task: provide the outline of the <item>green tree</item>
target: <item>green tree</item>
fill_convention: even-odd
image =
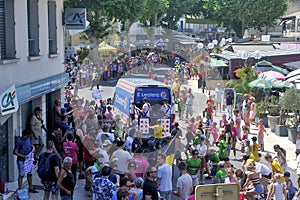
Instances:
[[[254,69],[250,66],[246,66],[241,68],[236,71],[236,76],[239,78],[230,80],[227,84],[227,88],[228,87],[234,88],[237,93],[241,93],[244,94],[249,92],[250,91],[250,87],[248,85],[251,81],[255,80],[256,76],[256,73]]]
[[[272,26],[275,20],[282,16],[287,9],[288,1],[286,0],[268,0],[270,1],[262,0],[204,0],[204,12],[204,16],[215,21],[220,25],[224,27],[229,31],[232,29],[234,30],[239,38],[242,38],[246,29],[252,28],[261,29],[266,26]]]
[[[297,116],[297,112],[300,111],[300,94],[298,90],[294,87],[294,88],[287,89],[283,96],[279,99],[279,104],[282,108],[295,113],[295,116]]]
[[[153,47],[154,45],[154,40],[155,40],[154,36],[156,28],[160,25],[161,21],[163,18],[167,9],[168,9],[169,5],[169,1],[167,0],[145,0],[146,2],[144,13],[140,21],[150,41],[150,47]]]

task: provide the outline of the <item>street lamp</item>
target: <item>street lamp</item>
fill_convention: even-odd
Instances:
[[[197,48],[200,50],[201,48],[202,50],[204,46],[203,43],[201,43],[201,42],[197,44]]]
[[[214,48],[214,44],[213,43],[209,43],[207,46],[209,50],[212,50]]]
[[[243,60],[245,60],[244,65],[245,67],[247,63],[247,61],[248,57],[249,59],[249,55],[248,51],[244,50],[239,50],[237,53],[238,56]]]

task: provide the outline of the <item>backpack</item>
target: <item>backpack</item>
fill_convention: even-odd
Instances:
[[[51,170],[50,161],[51,157],[55,155],[55,153],[52,153],[46,157],[45,154],[46,153],[44,153],[40,155],[39,159],[37,172],[40,179],[42,179],[44,181],[50,180],[49,179],[51,175]]]

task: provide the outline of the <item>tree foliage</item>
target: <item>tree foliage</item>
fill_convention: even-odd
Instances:
[[[256,72],[254,70],[251,66],[246,66],[241,68],[236,71],[236,76],[239,78],[230,80],[227,84],[228,87],[230,87],[234,88],[237,93],[241,93],[244,94],[249,92],[250,91],[250,87],[248,85],[251,81],[255,80],[256,76]]]
[[[289,88],[291,89],[287,89],[283,96],[279,99],[279,104],[282,108],[292,112],[297,113],[299,110],[300,112],[300,95],[299,91],[295,88]]]
[[[189,14],[191,15],[200,13],[201,9],[198,10],[194,9],[201,1],[195,0],[169,0],[169,4],[168,8],[165,13],[164,17],[162,18],[161,23],[162,27],[165,28],[173,30],[177,29],[177,23],[181,17],[185,14]]]
[[[232,29],[235,31],[238,37],[242,38],[246,29],[252,28],[261,29],[266,26],[272,26],[275,20],[282,16],[287,9],[288,0],[223,0],[204,0],[204,13],[206,17],[215,21],[220,25],[224,27],[229,31]]]

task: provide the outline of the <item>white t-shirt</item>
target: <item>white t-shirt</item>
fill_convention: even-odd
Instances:
[[[144,114],[146,117],[150,117],[150,110],[151,106],[149,102],[148,104],[147,102],[143,104],[142,108],[144,112]]]
[[[158,167],[157,176],[157,178],[161,179],[160,182],[160,186],[159,184],[158,190],[164,192],[173,190],[172,189],[172,169],[170,165],[166,163],[164,163],[164,164]]]
[[[172,109],[170,104],[163,104],[160,109],[163,113],[165,116],[170,117],[171,113],[171,109]]]
[[[126,138],[125,145],[126,150],[131,150],[132,149],[132,145],[133,139],[131,136],[129,136]]]
[[[101,148],[99,149],[99,153],[103,155],[103,160],[102,164],[109,163],[109,157],[106,151],[107,150],[105,150]]]
[[[187,93],[187,96],[186,105],[192,106],[193,105],[193,101],[194,95],[193,93]]]
[[[198,144],[196,147],[197,151],[198,149],[199,154],[197,154],[201,157],[202,157],[206,156],[207,150],[207,145],[203,144],[203,145]]]
[[[190,175],[186,173],[184,174],[182,174],[178,179],[177,184],[177,188],[181,188],[182,189],[182,193],[181,196],[175,196],[176,198],[174,199],[179,200],[187,200],[189,197],[191,192],[191,188],[193,187],[192,179]]]
[[[125,172],[126,172],[128,168],[128,163],[130,159],[131,161],[132,157],[128,151],[124,151],[124,150],[119,149],[113,153],[112,156],[114,158],[118,158],[117,162],[116,160],[117,169],[119,174],[125,174]]]
[[[263,174],[261,175],[266,175],[266,176],[270,174],[272,172],[271,169],[264,164],[257,162],[255,164],[256,168],[256,172],[259,173]]]

